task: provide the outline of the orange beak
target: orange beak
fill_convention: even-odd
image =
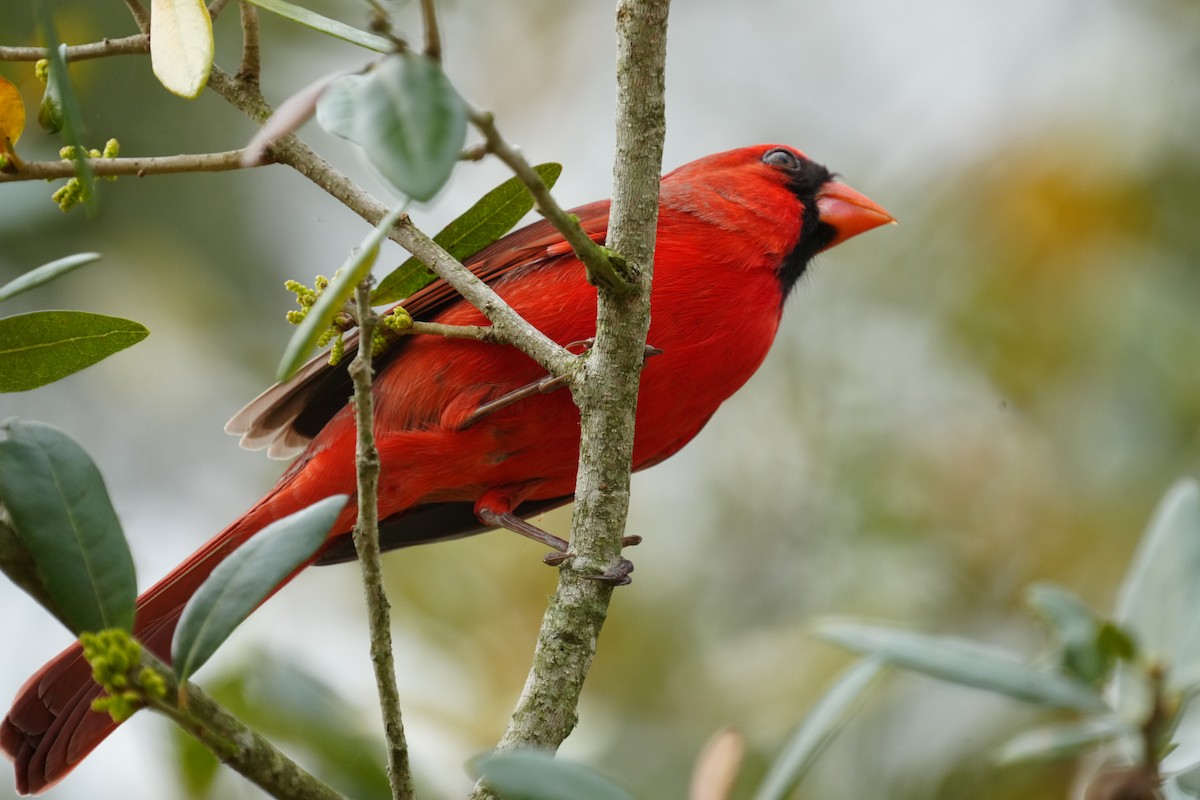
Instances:
[[[832,181],[825,184],[817,193],[817,203],[821,221],[831,226],[836,232],[836,236],[821,250],[826,250],[855,236],[885,224],[895,223],[895,219],[881,206],[845,184]]]

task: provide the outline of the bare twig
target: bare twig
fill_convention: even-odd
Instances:
[[[240,4],[240,18],[243,36],[242,58],[240,67],[237,76],[239,80],[256,84],[260,82],[261,67],[260,50],[260,27],[257,7],[250,3],[243,0]]]
[[[440,61],[442,56],[442,44],[437,22],[436,11],[434,0],[421,0],[421,11],[425,34],[425,44],[424,55],[436,61]]]
[[[586,267],[590,281],[594,284],[604,283],[621,291],[627,290],[630,286],[628,277],[624,274],[626,265],[617,253],[593,241],[579,223],[578,219],[561,208],[523,155],[503,138],[494,123],[493,114],[471,108],[470,120],[484,136],[487,151],[495,155],[513,171],[534,197],[536,209],[560,232]]]
[[[137,0],[125,0],[126,5],[134,19],[140,31],[144,34],[149,33],[150,16],[145,7]]]
[[[145,54],[149,52],[149,36],[145,32],[117,39],[106,39],[96,42],[66,47],[65,57],[67,61],[75,61],[119,55]],[[35,61],[50,57],[49,50],[41,47],[18,47],[0,46],[0,61],[12,62],[23,61]]]
[[[208,12],[211,19],[215,20],[227,4],[229,0],[211,0],[207,7]]]
[[[127,158],[106,158],[86,159],[94,174],[98,176],[142,176],[156,174],[227,171],[242,168],[241,159],[243,150],[215,153],[193,154],[170,156]],[[17,172],[0,172],[0,183],[34,180],[50,180],[73,177],[75,173],[75,162],[70,160],[25,162]]]
[[[370,635],[370,653],[382,710],[387,746],[388,774],[394,800],[406,800],[414,796],[414,792],[396,682],[390,627],[390,605],[383,588],[377,507],[380,461],[373,434],[374,405],[372,391],[371,340],[378,320],[369,305],[370,281],[365,279],[355,290],[361,344],[349,370],[354,386],[354,406],[357,435],[356,460],[358,514],[353,533],[353,539],[362,569]]]

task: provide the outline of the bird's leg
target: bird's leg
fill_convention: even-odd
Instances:
[[[458,426],[459,430],[465,429],[487,416],[531,396],[551,393],[567,385],[569,381],[568,376],[546,376],[509,392],[481,405],[463,419]],[[570,343],[565,348],[569,350],[576,347],[582,347],[585,351],[593,345],[595,339],[587,339]],[[645,345],[645,359],[661,354],[663,350],[649,345]]]
[[[509,530],[551,547],[554,551],[543,557],[544,564],[558,566],[576,556],[570,551],[568,542],[535,526],[508,510],[499,510],[498,505],[502,508],[511,505],[507,498],[501,500],[492,493],[487,493],[476,503],[475,512],[478,519],[486,525]],[[591,579],[612,583],[616,585],[625,585],[631,582],[630,574],[634,569],[633,563],[627,559],[621,558],[617,565],[599,574],[585,576]],[[622,547],[638,545],[643,538],[635,535],[623,537]]]

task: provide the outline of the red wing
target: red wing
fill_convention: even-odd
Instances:
[[[300,451],[344,404],[351,391],[347,367],[357,351],[358,337],[356,331],[346,337],[345,354],[338,366],[330,366],[325,352],[308,361],[290,380],[273,385],[241,409],[225,426],[226,432],[241,436],[240,444],[247,449],[269,448],[268,455],[274,458],[286,458]],[[565,240],[548,222],[542,220],[514,232],[490,245],[466,261],[465,265],[484,282],[494,285],[517,268],[533,268],[548,262],[562,262],[557,257],[571,252]],[[400,303],[414,319],[428,320],[456,304],[465,302],[449,284],[439,278]],[[601,201],[571,210],[594,241],[603,241],[607,230],[609,201]],[[404,350],[403,340],[375,360],[379,370]]]

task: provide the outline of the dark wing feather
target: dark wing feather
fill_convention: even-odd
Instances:
[[[325,352],[308,361],[290,380],[273,385],[241,409],[225,426],[226,433],[241,436],[240,445],[248,449],[267,449],[271,458],[287,458],[298,453],[347,402],[352,394],[352,385],[347,369],[358,348],[358,333],[353,331],[345,339],[345,356],[337,366],[330,366]],[[541,220],[510,234],[485,248],[464,263],[475,275],[488,284],[496,284],[518,267],[530,266],[570,251],[564,239],[548,222]],[[400,303],[414,319],[430,320],[449,307],[464,301],[445,281],[438,279]],[[609,202],[601,201],[571,210],[594,240],[603,241],[607,229]],[[406,340],[402,340],[376,359],[376,369],[382,369],[403,352]]]

